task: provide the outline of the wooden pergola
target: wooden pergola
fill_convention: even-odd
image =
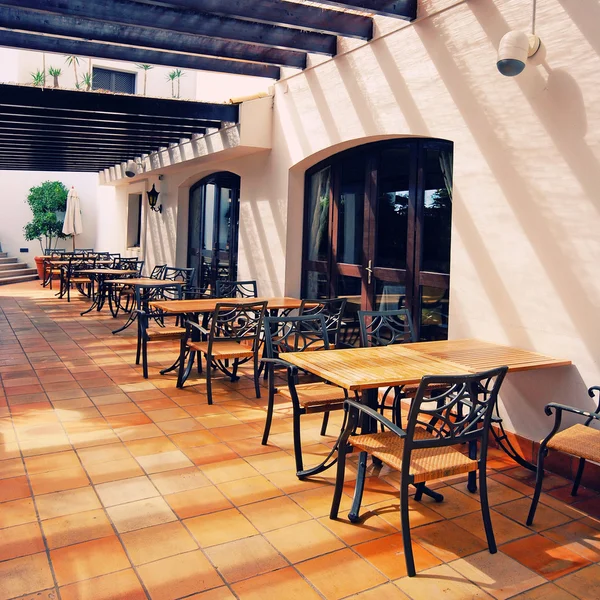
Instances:
[[[251,76],[279,79],[282,67],[305,69],[309,53],[335,56],[338,36],[370,40],[373,34],[373,15],[378,14],[409,20],[416,19],[417,0],[357,0],[346,2],[327,0],[305,3],[300,0],[165,0],[0,0],[0,45],[22,49]],[[59,170],[98,170],[203,133],[207,127],[219,127],[222,122],[237,122],[238,110],[235,106],[166,100],[3,85],[0,89],[0,169]]]

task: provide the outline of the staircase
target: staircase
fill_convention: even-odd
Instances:
[[[9,257],[6,252],[0,252],[0,285],[4,285],[9,284],[30,281],[38,279],[37,270],[34,268],[30,268],[26,263],[18,262],[18,259]]]

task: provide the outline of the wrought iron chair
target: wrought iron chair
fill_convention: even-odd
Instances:
[[[319,351],[330,349],[325,314],[290,317],[266,317],[264,322],[266,356],[263,360],[268,378],[268,397],[267,414],[262,441],[262,445],[267,445],[274,411],[274,399],[276,391],[293,404],[293,436],[297,476],[304,477],[315,474],[332,465],[323,463],[315,468],[304,470],[301,444],[300,415],[319,412],[328,415],[331,410],[341,410],[347,394],[343,389],[323,381],[300,383],[298,369],[285,361],[285,352]],[[275,368],[279,366],[288,368],[288,388],[275,389]]]
[[[217,298],[255,298],[258,296],[257,291],[257,285],[255,280],[237,281],[222,281],[218,280],[216,283],[216,289],[215,293]]]
[[[43,286],[45,287],[49,285],[50,289],[53,289],[52,283],[53,279],[53,276],[60,276],[62,272],[61,266],[53,267],[51,263],[51,259],[60,260],[64,260],[69,259],[64,254],[64,250],[54,250],[46,249],[44,253],[45,258],[43,263],[44,273]]]
[[[145,290],[142,304],[144,308],[137,309],[138,322],[136,360],[136,364],[140,364],[140,358],[142,361],[143,377],[148,379],[148,342],[156,341],[177,340],[181,340],[186,333],[186,328],[181,326],[177,322],[173,325],[165,324],[164,316],[163,312],[151,306],[150,302],[154,300],[159,300],[163,299],[161,288],[149,288]],[[155,324],[150,325],[152,319]]]
[[[152,270],[150,276],[151,279],[156,279],[161,280],[163,279],[164,271],[167,266],[166,264],[162,265],[155,265]]]
[[[113,285],[114,297],[114,316],[118,315],[119,310],[126,312],[130,312],[134,306],[135,298],[135,292],[132,286],[124,284]],[[123,279],[136,278],[141,277],[142,272],[145,262],[134,257],[120,257],[114,260],[112,269],[127,271],[136,271],[133,273],[128,273],[121,276],[115,276],[115,278]]]
[[[196,353],[198,353],[198,369],[201,373],[202,366],[201,359],[203,354],[206,358],[206,376],[208,403],[212,405],[212,369],[219,369],[234,382],[238,380],[237,370],[240,364],[253,360],[256,398],[260,398],[259,365],[260,334],[266,309],[267,301],[241,305],[227,302],[218,303],[210,321],[210,331],[193,321],[186,321],[186,332],[181,342],[179,369],[177,387],[181,388],[191,371]],[[189,352],[187,367],[185,353]],[[229,369],[229,361],[233,361],[233,367]],[[206,341],[201,341],[202,336],[206,336]]]
[[[360,451],[356,484],[353,503],[349,516],[351,522],[358,522],[366,474],[367,454],[370,454],[392,468],[400,471],[400,502],[401,526],[407,571],[409,577],[416,574],[411,542],[409,515],[409,484],[416,487],[415,500],[419,501],[426,489],[425,482],[445,477],[478,471],[481,509],[489,551],[493,554],[497,551],[490,515],[487,493],[486,464],[491,421],[499,390],[508,368],[499,368],[471,375],[423,377],[411,406],[406,428],[402,429],[374,410],[355,400],[346,400],[345,407],[348,412],[348,419],[339,443],[336,485],[330,513],[330,519],[337,519],[343,489],[346,457],[351,446]],[[387,430],[383,432],[353,435],[360,420],[367,423],[369,419],[384,425]],[[456,448],[465,444],[479,444],[479,457],[471,458]]]
[[[84,255],[72,255],[69,259],[68,264],[61,266],[61,288],[60,297],[67,296],[67,301],[70,302],[71,296],[71,290],[74,285],[81,294],[91,298],[92,292],[93,281],[90,276],[79,272],[86,269],[93,269],[95,266],[95,258],[89,258]]]
[[[414,329],[409,309],[399,309],[387,311],[358,311],[361,346],[366,347],[386,346],[392,344],[418,342]],[[380,409],[382,413],[386,406],[387,399],[392,391],[394,392],[392,407],[392,421],[401,427],[401,401],[403,397],[412,397],[416,392],[418,386],[406,386],[402,389],[398,387],[390,387],[385,391],[380,403]]]
[[[329,343],[331,347],[338,347],[341,325],[347,301],[345,298],[334,298],[332,299],[303,299],[299,311],[300,316],[312,316],[321,314],[325,317]]]
[[[544,407],[546,415],[551,416],[554,410],[555,421],[551,431],[541,443],[539,447],[535,490],[526,523],[530,526],[532,525],[542,489],[544,474],[544,462],[549,450],[559,451],[579,458],[578,468],[572,490],[571,495],[576,497],[587,459],[600,464],[600,430],[590,427],[593,421],[600,421],[600,401],[594,412],[586,411],[569,406],[556,403],[550,403]],[[561,425],[563,412],[571,413],[585,418],[584,424],[579,423],[558,432]],[[588,389],[589,396],[593,399],[596,392],[600,393],[600,386],[593,386]]]

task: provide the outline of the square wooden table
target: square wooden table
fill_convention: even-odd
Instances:
[[[176,315],[197,314],[212,312],[214,311],[218,303],[251,304],[258,302],[267,302],[267,310],[288,310],[299,309],[301,305],[301,300],[289,297],[279,297],[267,298],[259,297],[257,298],[206,298],[187,300],[182,300],[160,301],[150,302],[150,307],[160,310],[166,314]]]
[[[377,407],[378,388],[418,384],[424,375],[453,375],[479,372],[508,365],[509,373],[567,366],[573,364],[568,360],[555,358],[517,348],[474,339],[463,339],[388,345],[380,347],[343,349],[312,352],[285,353],[284,359],[290,363],[350,391],[365,392],[365,402],[372,407]],[[536,466],[524,459],[512,446],[503,428],[501,419],[496,411],[493,434],[500,447],[519,464],[531,470],[536,471]],[[475,485],[471,479],[468,487],[472,492]]]

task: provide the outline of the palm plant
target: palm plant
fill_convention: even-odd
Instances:
[[[139,64],[135,65],[140,69],[143,70],[144,75],[143,82],[143,95],[146,96],[147,82],[147,75],[148,71],[152,69],[154,67],[152,65],[146,64]]]
[[[31,73],[33,85],[39,87],[43,87],[45,82],[45,72],[39,69],[35,72]]]
[[[59,86],[59,82],[58,77],[61,75],[62,71],[60,68],[57,68],[50,66],[48,71],[49,75],[53,77],[54,81],[53,87],[56,88],[60,87]]]
[[[79,64],[79,57],[72,55],[70,55],[66,57],[66,61],[69,66],[73,66],[75,78],[75,85],[78,90],[79,88],[79,83],[78,76],[77,67]]]
[[[91,89],[93,81],[93,76],[88,72],[83,75],[81,80],[81,84],[85,85],[86,91],[88,91]]]
[[[172,97],[175,98],[175,97],[180,98],[180,84],[181,78],[186,74],[180,69],[174,69],[167,74],[167,80],[171,82]],[[177,81],[177,95],[175,95],[175,81]]]

